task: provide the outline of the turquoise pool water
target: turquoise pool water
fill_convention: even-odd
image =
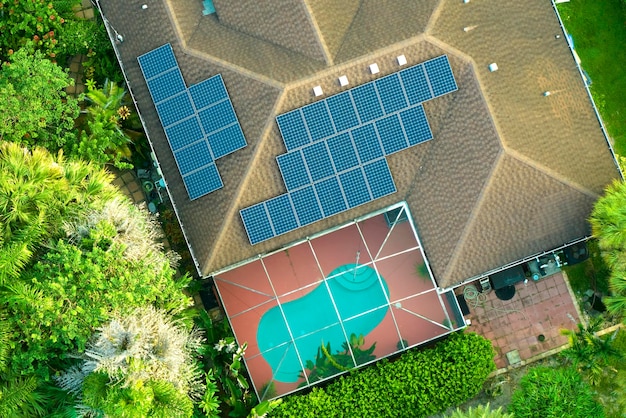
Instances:
[[[352,334],[367,336],[384,318],[388,310],[387,301],[388,288],[384,279],[378,276],[375,270],[370,267],[354,264],[345,264],[330,272],[326,283],[322,283],[309,293],[300,298],[282,305],[286,324],[278,306],[267,311],[262,317],[257,330],[257,342],[262,355],[272,368],[274,379],[283,382],[296,382],[301,372],[301,366],[295,347],[300,354],[303,365],[308,360],[314,361],[319,346],[330,342],[333,353],[341,349],[345,338],[340,322],[342,322],[348,337]],[[353,316],[375,309],[357,318]],[[331,299],[331,294],[337,308],[336,312]],[[293,342],[289,333],[289,328],[293,334]]]

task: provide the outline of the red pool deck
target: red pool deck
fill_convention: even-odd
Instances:
[[[511,300],[503,301],[498,299],[493,290],[480,297],[484,302],[468,300],[470,314],[465,316],[473,321],[469,329],[491,340],[497,352],[495,360],[498,369],[509,366],[505,353],[514,350],[518,350],[521,360],[525,361],[568,343],[567,338],[559,333],[562,328],[574,329],[580,320],[576,306],[562,273],[558,273],[536,282],[531,280],[516,284],[516,294]],[[538,339],[538,335],[544,335],[545,339],[542,343]],[[457,294],[463,293],[463,286],[456,291]]]
[[[382,214],[359,220],[329,233],[314,237],[219,274],[214,277],[225,310],[239,344],[249,343],[244,359],[255,388],[259,392],[272,381],[278,396],[295,391],[301,385],[310,383],[303,377],[293,384],[274,380],[273,371],[261,352],[256,338],[262,316],[271,309],[303,297],[325,282],[332,271],[341,265],[350,264],[366,265],[374,269],[388,286],[387,302],[379,308],[387,310],[384,317],[365,337],[364,349],[376,343],[375,355],[377,359],[396,353],[401,340],[409,346],[415,346],[442,336],[465,326],[463,321],[455,321],[454,312],[458,309],[455,298],[451,307],[446,295],[440,293],[427,267],[425,257],[413,226],[409,221],[400,222],[390,227]],[[290,344],[294,344],[301,337],[293,336]],[[342,347],[333,345],[333,354]],[[302,363],[312,359],[302,357]]]

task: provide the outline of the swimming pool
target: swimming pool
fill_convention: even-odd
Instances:
[[[388,289],[386,281],[372,267],[355,264],[344,264],[334,269],[323,282],[301,298],[273,307],[262,316],[257,331],[257,343],[263,357],[271,367],[275,380],[290,383],[298,381],[302,372],[302,366],[309,360],[314,360],[320,345],[330,343],[334,354],[351,334],[366,336],[381,323],[388,311]]]

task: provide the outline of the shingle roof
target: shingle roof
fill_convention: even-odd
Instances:
[[[204,275],[401,200],[407,200],[438,283],[445,287],[540,251],[548,250],[588,235],[587,215],[605,185],[620,176],[550,2],[542,0],[482,2],[396,0],[392,2],[362,0],[351,18],[352,1],[335,22],[331,11],[343,2],[327,0],[297,0],[315,24],[304,29],[283,21],[294,14],[277,6],[267,22],[284,22],[279,40],[226,25],[215,16],[202,16],[201,2],[151,2],[145,11],[135,3],[100,0],[104,15],[125,40],[117,46],[130,85],[199,268]],[[343,90],[336,78],[347,74],[352,87],[398,70],[395,57],[403,53],[411,65],[445,53],[449,58],[460,90],[424,104],[435,139],[387,158],[399,192],[257,245],[249,245],[238,210],[285,192],[274,157],[285,152],[274,117],[315,100],[310,89],[321,84],[326,96]],[[217,161],[225,187],[195,201],[189,201],[135,57],[166,43],[171,43],[188,86],[221,72],[249,146]],[[298,47],[308,30],[317,30],[316,38],[324,44],[333,65],[328,65]],[[236,15],[259,12],[254,2],[215,1],[218,13]],[[381,72],[373,77],[366,68],[372,62],[378,63]],[[495,61],[500,69],[492,74],[486,67]],[[262,4],[284,4],[267,0]]]

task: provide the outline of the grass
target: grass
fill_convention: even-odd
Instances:
[[[595,102],[606,126],[609,136],[613,139],[615,152],[622,156],[626,156],[626,115],[621,115],[626,95],[626,47],[626,2],[622,0],[577,0],[557,5],[559,12],[568,32],[573,36],[576,50],[582,62],[582,67],[586,70],[593,82],[590,88]]]
[[[588,259],[581,263],[571,266],[563,267],[568,277],[571,286],[577,296],[580,297],[589,289],[598,291],[604,294],[608,294],[608,283],[610,271],[603,260],[599,249],[597,240],[593,239],[587,242],[587,245],[590,255]]]

